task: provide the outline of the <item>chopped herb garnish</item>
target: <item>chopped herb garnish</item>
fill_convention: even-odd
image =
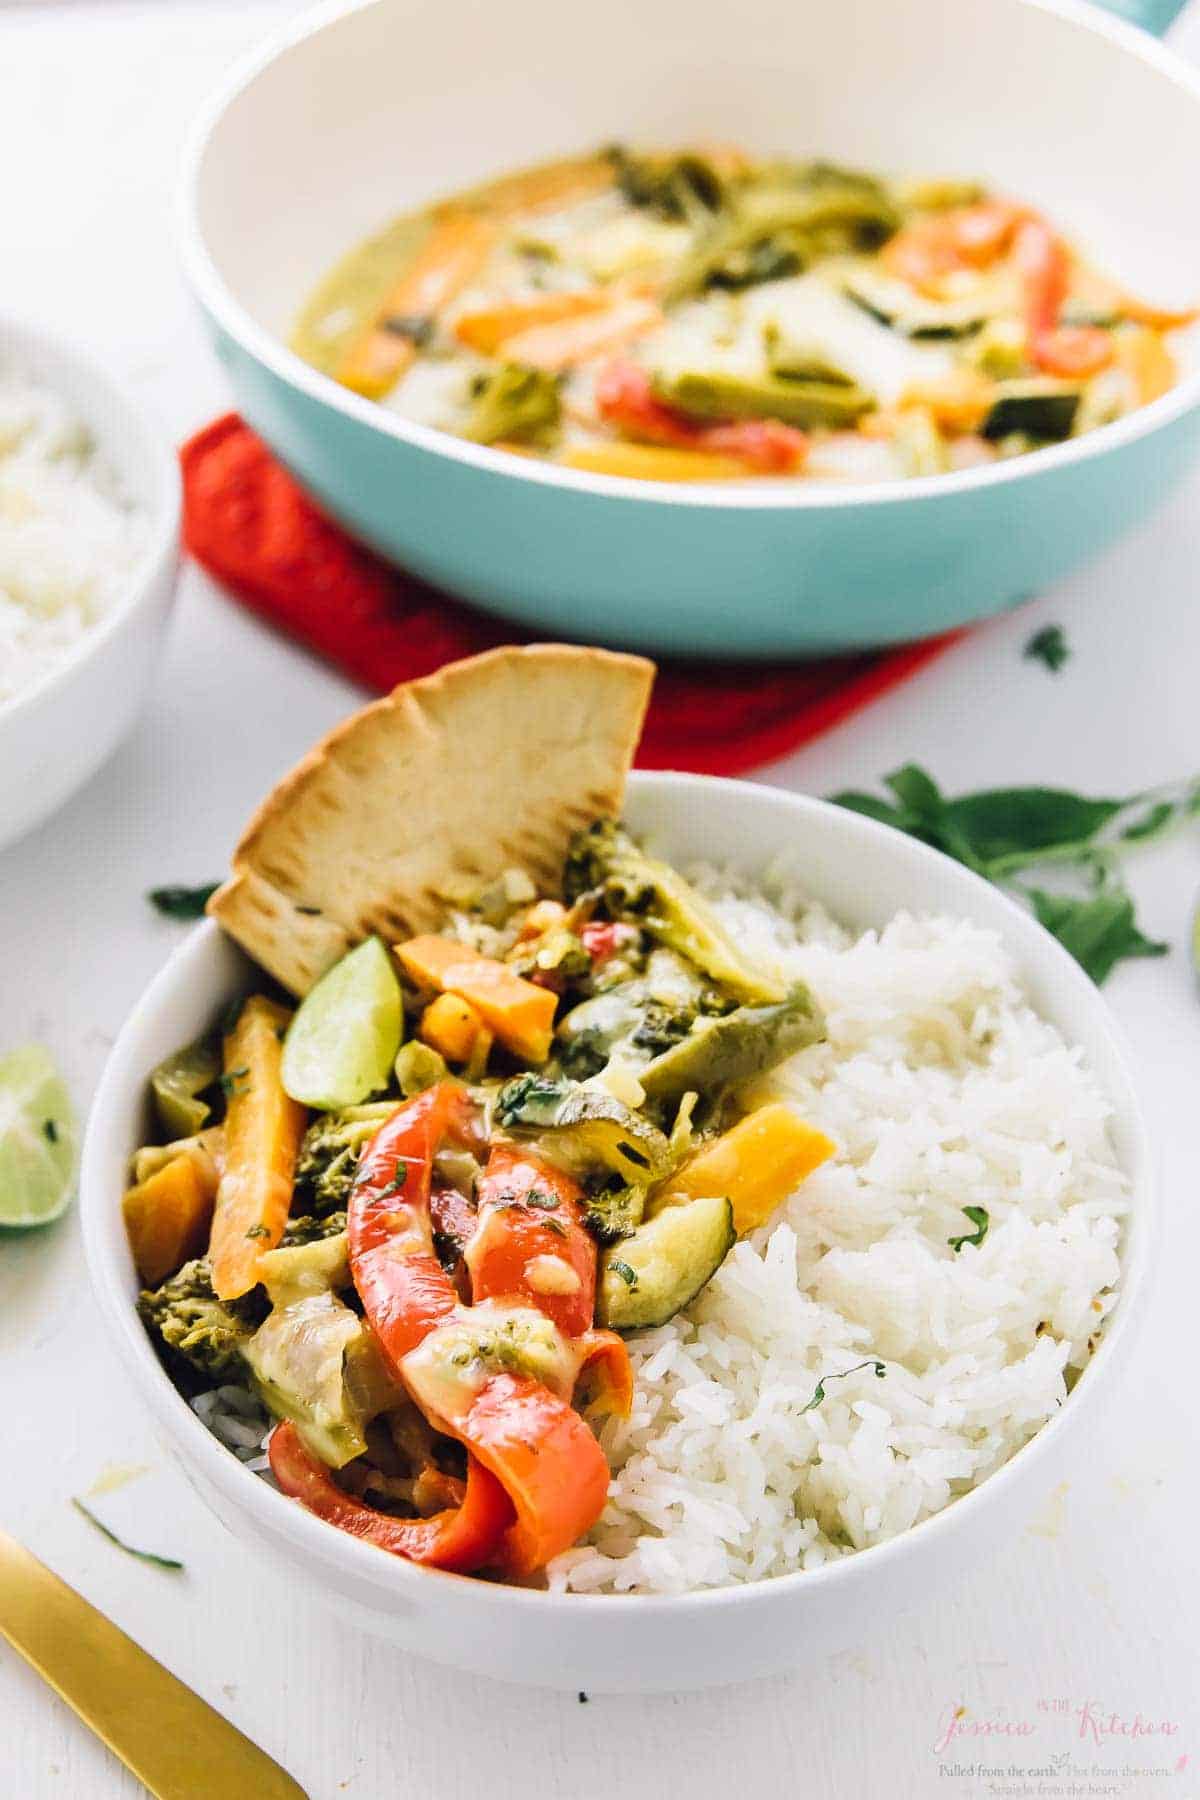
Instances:
[[[391,1180],[387,1186],[380,1192],[379,1198],[382,1199],[401,1192],[406,1184],[409,1170],[406,1162],[400,1161],[397,1165]]]
[[[886,778],[892,799],[854,791],[834,795],[835,802],[920,839],[993,882],[1018,894],[1099,985],[1123,959],[1162,955],[1168,946],[1146,937],[1136,925],[1133,900],[1119,875],[1118,859],[1124,846],[1149,841],[1200,812],[1200,781],[1193,780],[1172,790],[1123,798],[1089,798],[1068,791],[1037,787],[988,790],[948,799],[924,770],[910,763]],[[1075,886],[1075,891],[1026,886],[1016,878],[1024,871],[1055,864]]]
[[[97,1517],[95,1513],[78,1497],[72,1497],[71,1504],[107,1539],[124,1552],[142,1561],[167,1570],[178,1571],[183,1570],[185,1565],[179,1560],[139,1549],[127,1543]]]
[[[221,1015],[220,1030],[222,1035],[227,1036],[231,1034],[236,1027],[244,1004],[245,996],[240,996],[228,1004]]]
[[[638,1285],[638,1278],[636,1273],[626,1262],[614,1259],[609,1262],[609,1268],[631,1289],[636,1289]]]
[[[973,1232],[951,1237],[948,1242],[953,1251],[957,1254],[965,1244],[979,1247],[987,1236],[990,1221],[988,1212],[985,1208],[977,1206],[965,1206],[961,1209],[975,1228]]]
[[[589,1697],[585,1691],[578,1691],[578,1702],[581,1704],[585,1704],[589,1702]]]
[[[390,315],[383,320],[383,329],[390,333],[406,338],[417,348],[424,348],[428,343],[433,333],[434,325],[433,319],[425,315]]]
[[[536,1189],[532,1189],[525,1197],[525,1203],[532,1207],[547,1211],[556,1211],[560,1202],[554,1197]]]
[[[258,1223],[248,1229],[245,1233],[246,1238],[252,1240],[261,1240],[270,1236],[270,1232],[267,1226],[262,1223]]]
[[[847,1369],[822,1376],[818,1381],[810,1399],[800,1410],[802,1415],[818,1407],[826,1397],[825,1388],[827,1383],[836,1379],[842,1379],[867,1368],[872,1368],[876,1377],[882,1380],[886,1374],[886,1367],[884,1363],[875,1359],[867,1359]]]
[[[43,1134],[50,1143],[55,1145],[59,1140],[59,1133],[57,1124],[53,1118],[49,1118],[43,1122]]]
[[[194,920],[203,916],[207,902],[220,884],[215,882],[194,887],[176,886],[163,886],[149,891],[148,899],[160,913],[177,920]]]
[[[235,1095],[239,1092],[237,1085],[239,1081],[249,1077],[249,1068],[244,1066],[222,1074],[218,1078],[218,1084],[224,1094],[228,1097]]]
[[[322,909],[316,906],[296,905],[294,910],[298,913],[305,916],[322,916]]]
[[[1062,628],[1057,625],[1049,625],[1038,630],[1026,642],[1023,653],[1025,658],[1041,661],[1050,672],[1057,673],[1070,657],[1070,650]]]
[[[566,1227],[559,1218],[547,1218],[543,1220],[544,1228],[565,1239],[567,1235]]]
[[[638,1166],[648,1169],[652,1166],[648,1157],[625,1140],[620,1140],[617,1146],[618,1151],[628,1160]]]

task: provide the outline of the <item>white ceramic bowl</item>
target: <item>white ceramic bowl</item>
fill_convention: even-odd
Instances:
[[[0,705],[0,848],[50,814],[96,770],[128,732],[140,710],[173,595],[178,556],[181,487],[175,450],[151,426],[139,409],[92,359],[34,325],[5,318],[0,319],[0,367],[9,366],[57,392],[90,430],[126,492],[147,518],[146,548],[119,601],[40,681]]]
[[[172,1450],[216,1514],[291,1580],[312,1583],[338,1610],[411,1650],[463,1669],[532,1684],[590,1691],[670,1691],[760,1676],[858,1642],[880,1618],[919,1600],[934,1584],[973,1570],[988,1547],[1015,1533],[1063,1469],[1080,1422],[1110,1393],[1145,1292],[1150,1246],[1156,1241],[1149,1151],[1129,1068],[1107,1008],[1095,987],[1049,935],[989,885],[926,846],[833,805],[764,787],[685,775],[634,775],[625,816],[680,861],[720,855],[748,874],[760,871],[785,848],[800,856],[810,892],[852,925],[880,924],[899,909],[962,915],[997,930],[1016,956],[1032,1003],[1080,1046],[1112,1103],[1115,1149],[1131,1183],[1132,1210],[1123,1256],[1122,1294],[1096,1354],[1061,1412],[999,1472],[937,1516],[886,1543],[805,1574],[680,1597],[550,1595],[424,1570],[343,1535],[250,1474],[199,1422],[162,1371],[133,1306],[137,1285],[121,1222],[120,1199],[130,1153],[143,1138],[147,1072],[169,1051],[210,1025],[246,975],[245,959],[211,922],[198,928],[171,959],[132,1014],[110,1058],[91,1116],[83,1158],[81,1199],[87,1256],[97,1300],[125,1365]]]

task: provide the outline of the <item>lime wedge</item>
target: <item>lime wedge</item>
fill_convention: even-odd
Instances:
[[[0,1227],[30,1227],[53,1220],[64,1211],[72,1195],[77,1143],[77,1125],[69,1094],[48,1051],[31,1043],[0,1057]]]
[[[403,1032],[402,994],[390,954],[380,939],[371,937],[346,955],[323,976],[297,1010],[285,1038],[282,1061],[282,1084],[293,1099],[313,1107],[332,1110],[359,1104],[374,1092],[387,1086]]]

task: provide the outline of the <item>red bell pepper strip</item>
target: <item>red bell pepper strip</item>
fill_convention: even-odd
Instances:
[[[1009,245],[1025,211],[1008,201],[990,201],[918,217],[888,240],[881,253],[881,261],[891,274],[924,292],[939,295],[945,278],[965,269],[984,267],[998,258]]]
[[[369,1323],[392,1373],[406,1386],[405,1360],[433,1331],[464,1314],[452,1282],[433,1253],[430,1208],[431,1167],[438,1145],[448,1135],[470,1137],[474,1119],[465,1092],[453,1083],[439,1083],[388,1119],[364,1152],[348,1206],[350,1268]],[[429,1418],[434,1427],[458,1438],[510,1496],[512,1522],[496,1554],[511,1573],[527,1573],[577,1540],[595,1521],[603,1507],[609,1476],[607,1461],[588,1426],[566,1401],[533,1378],[501,1372],[486,1375],[476,1388],[464,1383],[452,1413]],[[554,1186],[555,1212],[568,1232],[576,1228],[567,1204],[578,1191],[560,1172],[530,1162],[528,1181]],[[591,1323],[595,1251],[588,1237],[592,1261],[587,1324]],[[556,1253],[574,1240],[549,1232]],[[514,1181],[521,1153],[510,1145]],[[335,1503],[315,1489],[320,1505]]]
[[[598,414],[638,441],[730,455],[760,473],[791,473],[803,463],[808,451],[808,436],[776,419],[746,420],[704,425],[665,404],[654,395],[648,372],[636,364],[616,359],[600,372],[594,389]]]
[[[623,924],[601,921],[590,921],[581,927],[579,937],[594,966],[598,968],[613,955],[620,944],[637,935],[636,929]]]
[[[517,1514],[500,1548],[503,1569],[517,1575],[529,1574],[572,1545],[592,1527],[604,1507],[610,1476],[608,1461],[584,1419],[542,1384],[526,1376],[500,1372],[489,1377],[476,1395],[464,1419],[452,1429],[503,1486]]]
[[[468,1458],[466,1487],[461,1505],[425,1519],[402,1520],[378,1511],[345,1493],[307,1449],[294,1425],[289,1422],[277,1425],[268,1442],[269,1466],[284,1493],[300,1501],[308,1510],[347,1533],[411,1561],[446,1570],[468,1573],[498,1563],[502,1542],[514,1523],[514,1508],[500,1482],[472,1457]]]
[[[1021,223],[1014,240],[1014,258],[1024,286],[1027,335],[1031,359],[1047,373],[1067,379],[1083,379],[1100,371],[1112,362],[1116,349],[1110,333],[1096,326],[1061,326],[1058,321],[1069,288],[1070,264],[1066,248],[1044,220],[1029,216]]]
[[[511,1143],[496,1143],[477,1189],[479,1228],[467,1247],[465,1259],[471,1277],[473,1301],[518,1295],[553,1321],[566,1336],[573,1338],[588,1330],[594,1318],[597,1256],[595,1241],[585,1227],[581,1188],[572,1178],[543,1159]]]
[[[430,1188],[433,1157],[441,1140],[452,1131],[463,1137],[469,1130],[470,1106],[464,1089],[445,1081],[424,1092],[386,1121],[362,1154],[346,1220],[352,1277],[385,1358],[395,1371],[400,1361],[434,1326],[453,1314],[459,1300],[453,1284],[435,1255],[430,1214]]]
[[[585,1403],[586,1409],[627,1417],[631,1409],[634,1389],[632,1368],[626,1344],[615,1332],[595,1328],[584,1334],[576,1343],[582,1357],[577,1377],[577,1384],[588,1375],[591,1394]]]

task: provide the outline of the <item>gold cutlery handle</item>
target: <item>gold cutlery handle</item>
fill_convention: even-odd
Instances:
[[[15,1540],[0,1530],[0,1632],[159,1800],[308,1800],[302,1789],[281,1767]]]

